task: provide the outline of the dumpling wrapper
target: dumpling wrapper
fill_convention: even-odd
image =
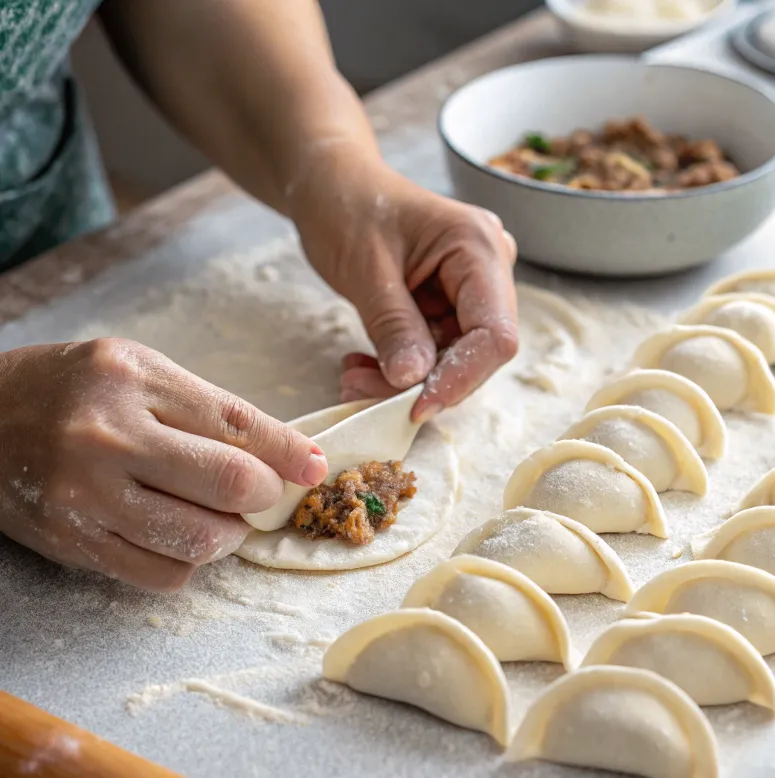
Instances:
[[[390,561],[413,550],[436,534],[450,517],[456,499],[458,475],[458,462],[455,449],[438,428],[431,422],[422,427],[403,463],[404,470],[415,472],[417,494],[401,508],[394,524],[376,533],[375,539],[369,545],[357,545],[338,539],[307,539],[298,529],[287,525],[275,531],[253,530],[235,553],[250,561],[267,567],[302,570],[340,570],[360,568]]]
[[[771,709],[775,708],[775,679],[767,664],[748,641],[732,628],[716,620],[694,614],[676,614],[661,616],[647,615],[615,622],[596,638],[582,662],[582,666],[611,665],[634,667],[652,671],[676,684],[699,705],[724,705],[747,701]]]
[[[665,515],[657,494],[650,482],[610,449],[588,441],[567,440],[555,442],[533,453],[514,470],[504,490],[503,510],[521,506],[549,511],[572,518],[597,533],[614,532],[630,532],[649,533],[659,537],[668,537]]]
[[[635,367],[664,369],[684,376],[704,389],[720,411],[734,410],[775,414],[775,381],[761,351],[732,330],[706,325],[683,326],[675,325],[650,337],[637,348],[633,361]]]
[[[714,283],[703,293],[704,297],[733,293],[757,293],[775,297],[775,268],[763,268],[734,273]]]
[[[706,392],[692,381],[676,373],[664,370],[650,369],[637,369],[607,383],[593,395],[586,407],[586,412],[613,405],[628,405],[640,407],[658,414],[674,424],[685,436],[704,459],[717,459],[723,457],[726,446],[726,425],[720,413]]]
[[[575,766],[601,769],[653,778],[719,778],[718,751],[715,737],[708,721],[688,695],[674,684],[649,671],[627,667],[599,666],[586,668],[562,677],[550,685],[529,708],[506,757],[513,762],[537,759]]]
[[[461,555],[442,562],[413,584],[402,603],[402,608],[431,608],[442,612],[459,621],[480,637],[499,661],[544,661],[561,663],[570,672],[578,665],[578,657],[572,647],[567,623],[559,608],[550,597],[527,577],[500,563],[468,555]]]
[[[658,414],[636,406],[614,405],[591,411],[564,433],[559,439],[578,439],[596,443],[612,450],[647,478],[658,493],[671,490],[687,491],[703,497],[708,491],[708,474],[703,462],[692,445],[676,426]]]
[[[338,638],[328,649],[323,659],[323,676],[328,680],[344,684],[359,692],[413,705],[458,726],[487,733],[504,747],[508,744],[512,731],[509,692],[501,665],[477,635],[453,618],[432,609],[403,609],[381,615],[356,625]]]
[[[775,506],[762,506],[744,510],[734,515],[721,525],[694,538],[690,544],[695,559],[718,559],[751,566],[775,575]]]
[[[715,560],[701,560],[687,563],[661,573],[642,586],[625,607],[625,615],[635,615],[643,612],[664,614],[693,613],[717,620],[736,630],[748,640],[761,655],[775,653],[775,577],[759,569],[727,561]]]
[[[326,455],[329,468],[328,483],[332,483],[340,473],[370,461],[403,460],[422,425],[411,420],[411,409],[423,390],[420,384],[398,395],[375,404],[358,402],[337,406],[288,422],[288,426],[302,430],[312,430],[325,424],[322,430],[311,436]],[[311,488],[284,481],[284,495],[276,504],[261,512],[243,515],[244,520],[261,531],[272,531],[284,527]]]
[[[769,365],[775,364],[775,297],[752,293],[733,293],[722,295],[706,297],[679,317],[678,323],[689,325],[704,324],[726,328],[732,330],[750,342],[762,352]]]
[[[768,472],[757,481],[745,495],[737,506],[736,513],[752,508],[762,506],[775,505],[775,469]]]
[[[452,554],[472,554],[504,564],[527,576],[548,594],[573,594],[600,593],[612,599],[627,602],[634,592],[632,583],[620,558],[608,544],[581,523],[548,511],[519,507],[505,512],[474,529],[461,542]]]

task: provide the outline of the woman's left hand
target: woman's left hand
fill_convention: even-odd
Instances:
[[[307,255],[324,280],[355,305],[376,348],[377,358],[353,353],[344,358],[341,399],[345,401],[367,397],[388,397],[425,379],[426,389],[414,408],[413,417],[424,420],[465,398],[518,352],[516,296],[512,273],[517,251],[515,241],[493,213],[428,192],[396,173],[380,161],[340,160],[326,171],[325,193],[294,214]]]

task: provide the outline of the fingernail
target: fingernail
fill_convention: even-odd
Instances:
[[[323,450],[316,444],[313,443],[310,449],[311,454],[316,455],[323,456],[324,454]]]
[[[398,388],[407,388],[425,379],[433,365],[430,355],[426,355],[416,347],[409,348],[400,350],[392,355],[387,361],[385,368],[385,375],[389,382]]]
[[[344,403],[356,401],[364,399],[368,399],[366,395],[354,389],[347,388],[340,391],[340,401]]]
[[[441,411],[445,407],[437,403],[432,403],[425,406],[419,415],[416,419],[417,423],[421,424],[425,423],[431,419]]]
[[[307,484],[311,486],[317,486],[325,479],[328,473],[328,467],[326,459],[322,454],[312,453],[302,473],[302,480]]]

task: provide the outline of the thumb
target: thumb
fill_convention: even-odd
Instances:
[[[356,307],[376,348],[379,366],[388,382],[397,389],[406,389],[424,380],[435,365],[437,352],[430,330],[392,259],[387,258],[376,265],[381,269],[370,276],[367,283],[357,285],[351,300]]]

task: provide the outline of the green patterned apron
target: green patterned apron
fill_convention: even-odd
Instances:
[[[114,217],[113,206],[90,123],[68,66],[69,49],[99,4],[100,0],[0,0],[0,271],[77,235],[104,225]]]

